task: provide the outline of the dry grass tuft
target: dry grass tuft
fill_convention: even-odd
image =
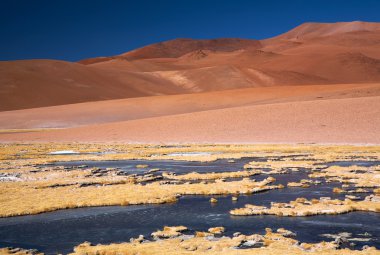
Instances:
[[[330,161],[347,160],[379,160],[380,156],[379,146],[328,146],[306,145],[181,145],[170,146],[131,144],[75,144],[35,143],[33,144],[0,144],[0,175],[0,217],[33,214],[62,209],[92,206],[125,205],[176,202],[178,197],[184,195],[224,195],[249,194],[274,189],[284,188],[283,185],[270,185],[276,180],[270,177],[260,183],[245,178],[260,173],[268,174],[295,171],[301,167],[305,167],[314,170],[310,177],[334,178],[354,185],[358,188],[379,187],[379,167],[329,168],[323,169],[323,163]],[[210,161],[218,159],[227,159],[231,162],[236,159],[249,156],[269,158],[269,162],[252,162],[246,166],[246,170],[238,169],[234,172],[205,174],[195,173],[170,177],[179,180],[215,180],[215,182],[203,183],[178,183],[170,184],[160,183],[160,176],[153,176],[150,172],[143,176],[131,175],[127,176],[120,174],[114,169],[109,169],[106,174],[87,167],[79,167],[75,169],[45,165],[57,161],[84,160],[114,160],[137,159],[151,160],[158,159],[169,159],[199,161]],[[50,153],[58,151],[74,151],[80,153],[72,155],[59,155]],[[223,182],[224,178],[241,178],[245,179],[237,181]],[[146,186],[139,184],[149,182]],[[269,172],[266,167],[272,168]]]
[[[367,197],[364,201],[352,201],[348,199],[342,201],[337,199],[333,200],[329,198],[322,198],[319,200],[308,200],[304,198],[299,198],[288,203],[272,203],[270,208],[263,206],[257,206],[248,204],[243,208],[232,209],[229,214],[242,216],[255,215],[266,215],[289,216],[293,217],[298,216],[327,215],[341,214],[354,211],[363,211],[380,212],[380,197],[372,195]]]
[[[165,226],[163,229],[152,233],[152,237],[157,238],[171,238],[176,237],[182,235],[182,231],[183,232],[189,229],[188,228],[184,226],[176,226],[168,227],[170,226]]]
[[[133,255],[137,254],[152,255],[186,255],[190,254],[195,255],[201,255],[205,254],[210,255],[224,254],[229,255],[241,255],[256,254],[261,255],[290,254],[298,255],[305,254],[332,255],[346,255],[350,254],[367,255],[379,254],[379,251],[374,248],[370,247],[361,251],[355,251],[347,249],[342,249],[338,250],[338,245],[333,242],[309,243],[301,243],[288,236],[293,233],[285,229],[278,229],[276,233],[267,228],[266,235],[260,235],[256,234],[248,235],[238,235],[231,238],[225,237],[214,239],[208,238],[213,235],[209,232],[196,232],[195,236],[185,238],[180,235],[167,239],[150,242],[137,242],[93,246],[89,243],[85,243],[75,247],[73,255],[95,255],[102,254],[107,255],[122,254]],[[247,242],[258,243],[265,245],[261,248],[241,249],[235,249],[240,245]]]

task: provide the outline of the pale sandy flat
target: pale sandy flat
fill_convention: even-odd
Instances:
[[[64,141],[79,142],[103,142],[184,143],[188,142],[201,143],[316,143],[380,143],[380,96],[368,97],[320,100],[245,106],[174,115],[100,124],[50,131],[23,133],[6,133],[0,134],[0,140],[4,142],[19,141],[60,142]]]
[[[277,103],[282,102],[335,99],[333,98],[346,98],[376,96],[380,96],[380,83],[372,84],[348,84],[326,85],[302,86],[282,86],[242,89],[192,94],[146,97],[91,102],[58,106],[9,111],[0,112],[0,129],[64,128],[81,126],[95,124],[115,122],[170,115],[220,109],[242,106]]]

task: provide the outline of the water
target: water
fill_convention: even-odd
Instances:
[[[357,165],[355,166],[362,166],[366,167],[375,166],[380,164],[380,161],[365,161],[361,160],[357,161],[353,160],[355,161],[338,161],[330,162],[326,163],[327,166],[331,166],[335,165],[345,167]]]
[[[234,162],[229,162],[225,159],[218,160],[211,162],[186,161],[174,160],[129,160],[107,161],[80,161],[58,162],[54,163],[54,165],[70,167],[77,167],[83,165],[90,167],[107,168],[117,168],[126,172],[129,174],[138,173],[144,173],[151,169],[158,168],[162,171],[168,171],[173,172],[179,174],[183,174],[196,171],[200,173],[215,172],[231,172],[236,171],[243,168],[244,165],[254,160],[257,161],[265,161],[261,158],[251,158],[243,158]],[[148,165],[148,168],[137,168],[136,165]]]
[[[231,235],[235,232],[240,232],[244,234],[257,233],[264,233],[264,229],[268,227],[275,229],[283,227],[297,233],[297,239],[303,242],[317,242],[330,239],[319,236],[326,233],[335,234],[342,232],[351,232],[355,238],[366,232],[372,234],[374,239],[369,242],[358,242],[356,249],[366,245],[380,247],[380,214],[375,213],[357,212],[339,215],[300,217],[254,216],[233,216],[229,214],[229,210],[243,206],[248,203],[268,206],[272,201],[279,202],[287,202],[302,196],[309,199],[325,196],[342,199],[345,195],[332,193],[332,189],[342,185],[338,183],[325,183],[318,185],[313,185],[309,188],[288,188],[264,192],[251,195],[240,196],[238,201],[232,201],[230,196],[218,196],[218,203],[214,204],[209,203],[210,196],[184,196],[177,203],[171,204],[157,205],[96,207],[64,210],[36,215],[7,218],[0,218],[0,247],[8,246],[37,249],[48,254],[63,253],[70,253],[73,247],[85,241],[103,244],[128,241],[132,237],[142,234],[148,237],[150,233],[165,226],[184,225],[193,230],[206,231],[209,227],[222,226],[226,227],[226,235]],[[118,167],[127,171],[132,171],[137,164],[148,164],[150,168],[159,168],[179,173],[191,172],[195,170],[199,172],[235,171],[239,169],[246,163],[253,159],[240,159],[235,163],[228,163],[225,159],[207,163],[178,161],[122,161],[70,162],[63,165],[84,165],[99,167]],[[276,175],[277,183],[285,184],[290,181],[298,181],[307,177],[308,171],[304,169],[290,174]],[[255,179],[264,179],[266,175],[251,177]]]

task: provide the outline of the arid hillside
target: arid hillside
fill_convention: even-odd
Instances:
[[[76,63],[52,60],[6,61],[0,62],[0,111],[41,107],[95,101],[138,97],[156,95],[164,95],[205,92],[259,87],[293,85],[324,85],[344,83],[367,83],[380,82],[380,24],[363,22],[342,22],[340,23],[305,23],[279,36],[261,41],[229,38],[208,40],[178,39],[146,46],[120,55],[82,60]]]

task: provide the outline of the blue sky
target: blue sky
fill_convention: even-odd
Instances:
[[[238,0],[225,1],[219,0],[139,0],[133,1],[123,0],[0,0],[0,60],[8,60],[42,58],[57,59],[73,61],[91,57],[116,55],[145,45],[175,38],[190,38],[199,39],[229,37],[256,39],[268,38],[287,31],[296,26],[305,22],[324,22],[353,21],[358,20],[380,22],[380,1],[376,0],[292,0],[285,1],[265,0],[260,1]]]

